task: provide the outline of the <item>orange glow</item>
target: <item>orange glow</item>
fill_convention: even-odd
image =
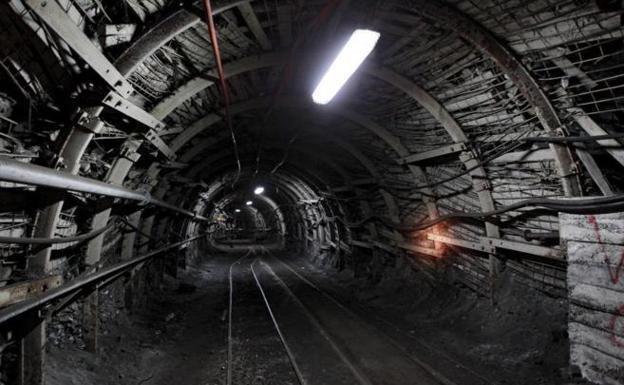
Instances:
[[[442,222],[426,229],[412,232],[409,236],[409,242],[416,247],[427,249],[433,249],[437,255],[425,253],[423,254],[428,254],[431,258],[441,259],[446,257],[447,250],[450,248],[444,242],[436,242],[429,239],[429,235],[448,235],[448,227],[451,225],[447,222]]]

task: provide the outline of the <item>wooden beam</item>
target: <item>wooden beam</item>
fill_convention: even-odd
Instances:
[[[564,251],[548,247],[537,245],[531,243],[514,241],[494,238],[482,237],[481,239],[482,243],[486,243],[497,248],[505,249],[519,252],[554,260],[560,261],[564,261]]]
[[[26,4],[57,34],[67,43],[69,47],[77,53],[79,57],[85,61],[110,87],[121,94],[124,98],[130,96],[134,90],[132,86],[118,70],[91,41],[61,7],[56,1],[26,0]]]
[[[409,164],[421,162],[445,156],[468,150],[463,142],[458,142],[450,145],[444,146],[431,150],[408,156],[401,159],[399,161],[400,164]]]
[[[492,159],[492,163],[524,163],[535,162],[550,161],[554,161],[554,155],[551,149],[533,149],[521,151],[507,153],[493,160]]]
[[[249,28],[252,33],[260,45],[264,50],[268,51],[272,50],[272,45],[262,27],[255,13],[251,4],[248,3],[244,3],[240,5],[239,4],[238,8],[242,16]]]
[[[495,254],[495,247],[480,242],[476,242],[455,238],[434,234],[428,234],[427,237],[430,240],[441,242],[447,244],[461,247],[473,250],[484,252],[491,254]]]
[[[564,261],[563,253],[561,250],[529,243],[509,240],[491,237],[480,237],[479,242],[471,241],[445,236],[434,234],[428,234],[427,239],[478,251],[485,252],[491,254],[495,254],[497,248],[515,251],[544,258],[560,261]]]
[[[4,307],[28,299],[53,288],[60,286],[63,281],[62,276],[54,275],[45,278],[17,283],[5,286],[0,289],[0,307]]]
[[[601,127],[590,117],[585,114],[582,110],[576,108],[568,110],[573,113],[573,117],[576,122],[585,132],[591,136],[596,136],[609,135],[611,134]],[[617,162],[624,166],[624,149],[620,143],[613,139],[606,139],[604,140],[597,140],[597,143],[605,147],[605,151],[611,155]]]
[[[579,143],[579,146],[575,150],[578,157],[581,161],[592,179],[596,184],[604,196],[614,195],[614,191],[612,189],[610,184],[591,154],[584,148],[581,148]]]
[[[414,253],[428,255],[437,258],[441,258],[443,255],[440,250],[436,250],[436,249],[419,246],[414,245],[406,242],[399,242],[395,245],[400,248]]]

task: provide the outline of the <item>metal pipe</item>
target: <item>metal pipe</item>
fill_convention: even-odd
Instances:
[[[151,204],[169,210],[174,211],[201,221],[208,221],[208,219],[193,212],[178,207],[151,196],[149,192],[145,191],[138,191],[92,179],[33,164],[21,162],[5,157],[0,156],[0,180],[43,187],[53,188],[63,190],[89,193],[136,201],[144,205]]]
[[[53,301],[61,298],[79,290],[87,286],[97,284],[109,278],[124,272],[137,265],[162,253],[204,237],[206,233],[157,249],[146,254],[127,261],[116,264],[80,278],[76,279],[56,288],[47,291],[37,296],[0,310],[0,325],[14,318],[32,310],[39,308]]]

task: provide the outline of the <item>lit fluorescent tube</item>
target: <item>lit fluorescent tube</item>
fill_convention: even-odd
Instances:
[[[330,102],[371,52],[374,48],[381,34],[370,30],[359,29],[354,31],[346,44],[336,58],[313,93],[312,97],[314,102],[318,104],[326,104]]]

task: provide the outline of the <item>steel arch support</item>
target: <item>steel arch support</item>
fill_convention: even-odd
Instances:
[[[555,135],[564,134],[563,126],[553,106],[530,73],[506,46],[489,31],[472,19],[450,5],[441,2],[437,0],[406,0],[401,2],[420,15],[439,22],[442,27],[454,32],[494,60],[502,71],[514,82],[524,96],[535,109],[536,114],[545,130]],[[550,144],[555,156],[559,175],[566,196],[580,196],[582,192],[577,170],[569,148],[560,144]]]

